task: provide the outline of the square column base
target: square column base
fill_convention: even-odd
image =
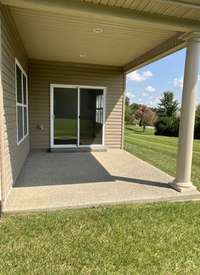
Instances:
[[[194,186],[192,182],[177,182],[176,179],[174,181],[169,183],[170,186],[174,189],[179,192],[188,192],[197,190],[196,186]]]

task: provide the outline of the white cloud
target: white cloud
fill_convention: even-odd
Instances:
[[[182,90],[183,86],[183,77],[179,78],[174,78],[172,84],[173,82],[173,86],[177,88],[181,88]]]
[[[138,82],[144,81],[148,79],[153,76],[152,72],[150,71],[146,71],[139,73],[136,69],[136,71],[129,73],[127,76],[128,79],[133,81]]]
[[[147,86],[144,90],[144,92],[142,94],[143,97],[147,97],[151,98],[153,96],[150,96],[150,93],[154,92],[156,89],[155,88],[151,86]]]
[[[130,103],[133,103],[135,96],[135,94],[134,93],[130,91],[126,91],[126,96],[130,99]]]
[[[156,96],[158,97],[151,98],[151,100],[148,105],[151,107],[156,107],[160,101],[161,97],[160,96]]]
[[[151,86],[147,86],[145,89],[146,92],[155,92],[157,90],[155,88]]]
[[[174,78],[172,82],[168,82],[171,84],[172,83],[175,88],[181,88],[182,90],[183,86],[183,77],[179,77],[181,78]],[[198,76],[198,81],[200,81],[200,73]]]

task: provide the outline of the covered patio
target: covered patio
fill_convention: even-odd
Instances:
[[[156,168],[122,150],[110,150],[106,152],[90,152],[68,153],[56,153],[36,152],[30,154],[15,185],[10,192],[4,211],[6,213],[24,212],[28,211],[51,210],[70,208],[99,206],[113,204],[139,202],[174,201],[183,200],[200,199],[200,193],[194,190],[185,193],[181,193],[176,191],[170,187],[169,182],[172,182],[173,178]]]
[[[0,72],[1,83],[0,112],[1,201],[3,212],[8,212],[63,208],[68,207],[81,207],[123,202],[191,199],[199,196],[191,180],[192,152],[200,54],[200,14],[199,3],[194,0],[186,1],[155,0],[125,1],[61,0],[55,1],[49,0],[31,1],[17,0],[1,0],[1,44],[2,58]],[[152,166],[126,153],[123,149],[126,74],[185,47],[187,50],[183,88],[176,175],[174,179]],[[46,153],[55,149],[78,149],[85,146],[90,149],[105,148],[106,152]],[[66,121],[71,122],[70,130],[59,126]],[[88,123],[84,115],[92,113],[92,124]],[[82,138],[90,132],[93,138]],[[56,100],[56,93],[62,95]],[[83,126],[84,122],[87,127],[86,132]]]

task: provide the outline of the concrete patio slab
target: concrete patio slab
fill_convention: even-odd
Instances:
[[[196,190],[188,192],[180,193],[172,189],[168,184],[174,179],[160,170],[122,150],[110,150],[106,152],[90,152],[68,153],[57,153],[35,152],[30,154],[16,183],[10,193],[3,211],[5,213],[23,212],[69,208],[85,207],[112,204],[136,202],[168,201],[200,199],[200,193]]]

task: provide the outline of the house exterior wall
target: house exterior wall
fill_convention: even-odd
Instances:
[[[29,101],[31,144],[31,149],[46,149],[50,147],[50,84],[86,85],[87,86],[101,86],[107,88],[106,96],[105,139],[105,146],[109,148],[122,148],[123,118],[124,80],[124,76],[121,69],[117,67],[104,66],[63,63],[59,62],[55,62],[31,60],[29,64]],[[44,130],[40,130],[38,125],[44,124]]]
[[[19,36],[15,25],[11,15],[8,9],[4,6],[0,6],[1,26],[1,74],[2,78],[3,100],[3,112],[2,116],[3,124],[3,152],[2,161],[4,161],[4,169],[5,173],[3,185],[4,195],[3,193],[5,199],[11,187],[14,183],[16,179],[19,174],[25,160],[29,152],[29,135],[18,147],[17,142],[16,114],[16,102],[15,79],[15,56],[27,73],[28,67],[28,62],[24,48]]]

